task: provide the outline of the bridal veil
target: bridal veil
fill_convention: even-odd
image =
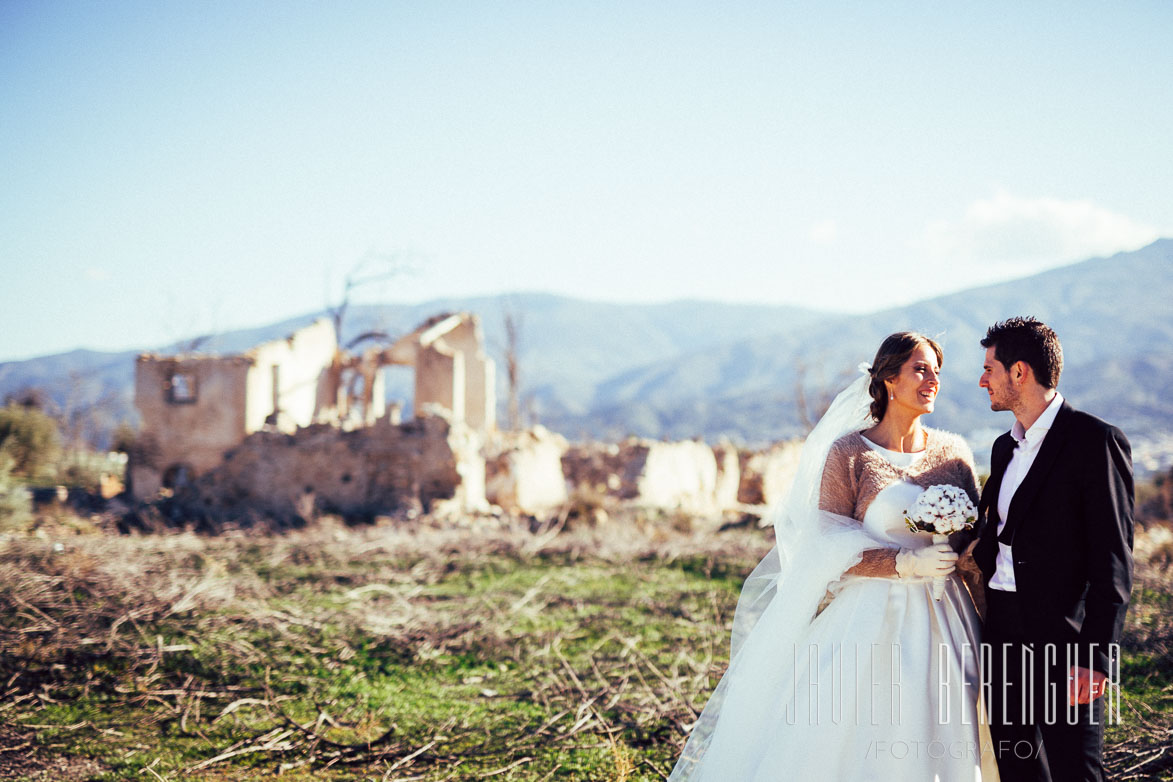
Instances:
[[[745,581],[737,606],[733,624],[730,665],[693,728],[683,752],[670,778],[673,782],[720,777],[720,763],[710,756],[718,733],[752,745],[756,734],[765,740],[771,722],[777,719],[777,706],[755,696],[763,691],[764,678],[791,677],[802,641],[824,598],[846,571],[859,562],[863,551],[885,545],[866,533],[858,520],[821,511],[819,503],[824,467],[831,446],[839,437],[871,426],[869,384],[866,364],[860,366],[864,374],[839,394],[804,443],[794,484],[782,502],[771,511],[776,543]]]

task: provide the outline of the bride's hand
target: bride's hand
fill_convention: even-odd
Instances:
[[[903,579],[947,576],[955,570],[958,556],[946,542],[917,549],[901,549],[896,556],[896,572]]]

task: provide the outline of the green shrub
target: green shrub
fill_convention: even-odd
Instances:
[[[57,456],[60,446],[60,439],[56,422],[38,409],[11,403],[0,409],[0,453],[5,453],[11,460],[10,473],[29,479],[34,479],[48,472]]]
[[[27,489],[14,478],[12,472],[13,458],[0,449],[0,531],[4,532],[24,529],[33,520],[31,497]]]

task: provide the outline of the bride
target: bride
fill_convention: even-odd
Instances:
[[[795,483],[775,516],[776,545],[747,579],[735,614],[730,665],[695,726],[669,780],[744,782],[807,778],[833,780],[998,780],[989,734],[979,707],[979,622],[971,595],[956,571],[957,550],[966,544],[967,532],[935,546],[929,533],[909,531],[904,514],[924,488],[945,483],[961,487],[977,505],[977,491],[971,451],[959,436],[922,426],[920,417],[934,410],[943,351],[933,339],[905,331],[885,338],[866,374],[840,394],[804,445]],[[946,575],[943,598],[934,600],[932,581]]]

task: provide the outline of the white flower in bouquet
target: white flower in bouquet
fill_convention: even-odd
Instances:
[[[976,520],[976,510],[967,493],[958,486],[943,484],[932,486],[922,491],[910,509],[905,510],[906,523],[913,532],[923,531],[933,533],[933,543],[946,543],[950,534],[972,528]],[[942,599],[944,588],[944,577],[935,577],[933,584],[933,596],[938,601]]]

